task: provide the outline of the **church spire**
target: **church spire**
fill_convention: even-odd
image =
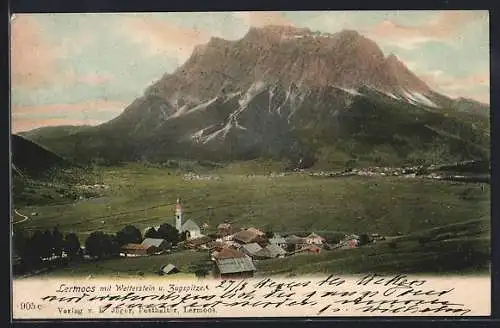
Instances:
[[[183,211],[182,207],[180,203],[180,199],[178,197],[176,204],[175,216],[176,218],[175,222],[175,226],[179,233],[181,233],[182,227]]]

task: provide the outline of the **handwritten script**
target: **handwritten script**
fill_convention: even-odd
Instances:
[[[456,291],[456,284],[437,284],[427,279],[409,277],[402,274],[390,276],[369,274],[356,277],[345,277],[333,275],[321,278],[293,280],[289,279],[267,278],[240,280],[236,279],[216,280],[212,279],[194,280],[166,280],[156,279],[126,280],[118,282],[64,281],[50,281],[51,288],[45,283],[38,296],[23,300],[27,288],[20,288],[14,291],[14,299],[19,301],[17,313],[24,317],[36,317],[36,313],[50,312],[55,317],[150,317],[251,316],[297,316],[406,315],[410,316],[429,315],[462,316],[475,314],[473,298],[456,296],[464,295],[464,291]]]

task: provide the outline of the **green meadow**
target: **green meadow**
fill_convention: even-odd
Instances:
[[[490,236],[490,185],[483,189],[477,184],[394,177],[367,177],[321,178],[297,174],[273,177],[264,173],[275,169],[272,165],[248,176],[247,164],[235,164],[229,167],[198,171],[203,178],[206,174],[211,179],[185,179],[186,170],[132,164],[127,166],[100,168],[101,183],[109,186],[100,197],[31,205],[13,205],[18,211],[31,217],[15,227],[28,231],[51,229],[57,225],[62,233],[77,232],[82,244],[91,232],[99,230],[114,234],[129,223],[141,229],[165,223],[173,224],[175,199],[180,198],[185,210],[185,219],[192,219],[199,224],[208,223],[207,232],[214,231],[219,223],[229,220],[239,227],[252,226],[285,234],[291,233],[302,234],[314,231],[329,237],[352,233],[377,233],[390,237],[385,241],[352,250],[325,251],[318,255],[300,255],[282,259],[257,262],[259,272],[267,274],[286,274],[335,271],[350,272],[377,270],[440,271],[478,269],[477,261],[489,258]],[[134,274],[142,270],[146,274],[156,272],[160,263],[178,262],[181,257],[168,259],[176,254],[141,258],[104,260],[98,263],[79,264],[76,269],[64,268],[64,273],[75,271],[109,274]],[[197,252],[184,258],[189,262],[199,261]],[[462,261],[463,265],[450,263],[455,259],[459,262],[461,256],[474,258]]]

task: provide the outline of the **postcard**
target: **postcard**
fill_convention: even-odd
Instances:
[[[11,17],[11,213],[12,319],[80,319],[395,316],[489,316],[491,309],[491,280],[489,16],[487,11],[287,11],[279,12],[229,12],[18,14]]]

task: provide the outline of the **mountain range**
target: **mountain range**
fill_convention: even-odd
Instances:
[[[41,128],[21,134],[61,155],[80,161],[94,161],[108,163],[127,161],[148,161],[159,162],[174,158],[184,158],[222,161],[267,158],[285,159],[295,163],[308,163],[320,167],[343,166],[349,163],[390,165],[420,162],[438,162],[454,160],[489,160],[489,106],[469,99],[452,99],[435,91],[413,73],[394,55],[386,56],[375,42],[350,29],[331,34],[291,27],[268,26],[260,28],[251,28],[241,40],[231,41],[213,37],[207,44],[197,46],[188,60],[173,73],[164,75],[145,90],[143,96],[132,102],[118,117],[98,126]]]

